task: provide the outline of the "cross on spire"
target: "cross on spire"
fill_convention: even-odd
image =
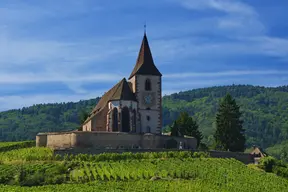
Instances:
[[[144,27],[144,34],[146,34],[146,22],[145,20]]]

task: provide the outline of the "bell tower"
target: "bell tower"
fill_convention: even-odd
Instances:
[[[157,68],[154,63],[147,37],[145,30],[144,35],[138,56],[135,66],[129,78],[129,82],[131,82],[133,91],[135,95],[138,102],[138,126],[137,131],[143,133],[148,133],[161,134],[162,124],[162,75]]]

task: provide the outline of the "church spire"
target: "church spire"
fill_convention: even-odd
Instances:
[[[129,78],[130,80],[134,75],[138,74],[139,75],[147,75],[162,76],[162,75],[157,68],[154,63],[151,51],[149,45],[146,33],[146,23],[144,26],[144,35],[140,49],[136,63],[136,64]]]

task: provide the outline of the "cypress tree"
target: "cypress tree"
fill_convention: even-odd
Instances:
[[[216,144],[216,148],[224,150],[234,151],[233,152],[239,151],[243,152],[245,149],[245,138],[244,134],[243,121],[240,119],[241,117],[240,107],[237,105],[235,99],[233,99],[231,95],[227,94],[220,103],[218,111],[216,117],[216,131],[214,135],[214,137]]]

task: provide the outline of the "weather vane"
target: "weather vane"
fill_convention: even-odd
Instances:
[[[144,32],[146,35],[146,20],[144,23]]]

